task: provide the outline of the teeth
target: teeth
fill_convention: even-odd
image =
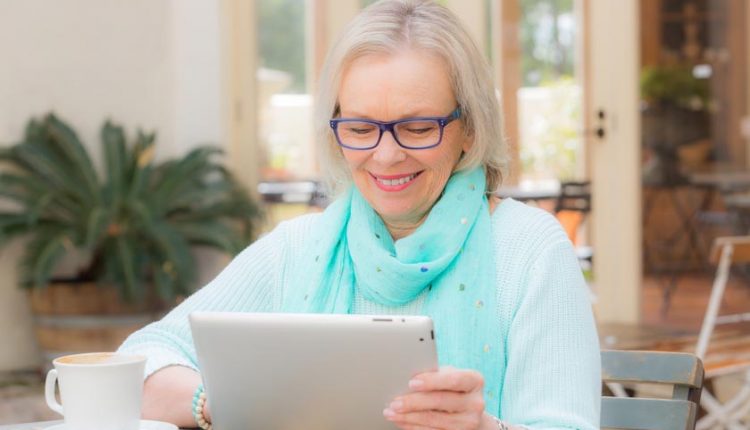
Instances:
[[[392,186],[401,185],[411,181],[412,180],[416,177],[416,174],[414,174],[409,176],[398,179],[393,179],[393,180],[377,178],[377,181],[387,186]]]

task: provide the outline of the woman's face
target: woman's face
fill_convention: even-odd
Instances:
[[[441,143],[434,148],[414,150],[400,147],[389,132],[384,133],[378,146],[369,150],[342,149],[355,184],[363,196],[388,225],[419,225],[441,194],[462,153],[470,148],[471,141],[464,133],[461,120],[449,122],[445,128]],[[342,118],[362,118],[381,121],[391,121],[414,117],[434,116],[446,117],[458,107],[450,84],[448,67],[440,57],[407,49],[395,54],[374,54],[361,57],[352,62],[344,71],[339,93],[339,103]]]

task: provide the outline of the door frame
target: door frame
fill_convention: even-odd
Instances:
[[[586,133],[585,144],[592,187],[591,239],[595,257],[593,289],[597,297],[595,307],[599,322],[636,323],[641,319],[642,269],[642,230],[641,207],[639,87],[640,49],[639,2],[616,0],[580,0],[582,4],[582,18],[584,35],[584,130],[595,130],[601,125],[606,134],[601,139],[594,133]],[[599,111],[604,111],[604,118],[599,118]]]

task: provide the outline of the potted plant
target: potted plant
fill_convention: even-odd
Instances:
[[[220,150],[209,146],[197,147],[181,158],[159,162],[154,161],[155,135],[140,132],[129,142],[122,127],[107,120],[101,130],[102,173],[98,172],[89,154],[72,129],[52,113],[40,120],[33,119],[28,123],[23,140],[0,150],[0,200],[5,200],[0,211],[0,246],[20,237],[27,239],[19,267],[20,285],[29,289],[39,343],[48,355],[85,350],[105,350],[115,348],[128,333],[149,321],[181,297],[190,294],[196,286],[196,259],[193,248],[203,246],[235,255],[251,241],[260,213],[259,208],[219,160]],[[72,260],[80,261],[69,276],[60,278],[60,269]]]

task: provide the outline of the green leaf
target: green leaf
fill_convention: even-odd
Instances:
[[[75,178],[72,168],[60,159],[43,144],[31,141],[13,148],[14,154],[17,159],[19,164],[29,170],[30,175],[34,176],[45,183],[48,188],[74,200],[77,204],[81,205],[86,202],[90,202],[89,196],[82,190],[81,185]]]
[[[106,228],[110,221],[109,211],[102,207],[95,207],[90,213],[86,225],[86,230],[84,242],[84,246],[89,249],[93,249],[96,243],[105,233]]]
[[[157,184],[153,190],[156,199],[166,207],[169,201],[174,198],[181,189],[187,187],[213,167],[210,159],[212,155],[222,153],[218,148],[206,147],[200,147],[193,150],[182,159],[175,161],[164,163],[157,171]]]
[[[230,254],[235,254],[241,251],[248,243],[238,236],[235,228],[218,220],[211,220],[198,223],[176,223],[176,229],[181,234],[192,244],[197,245],[209,246],[221,250]]]
[[[50,113],[46,119],[48,131],[56,143],[55,147],[63,153],[71,172],[80,180],[79,185],[82,189],[87,190],[88,197],[95,200],[99,198],[98,179],[93,164],[84,147],[72,129]]]
[[[52,276],[52,270],[65,253],[66,247],[70,242],[70,234],[63,228],[48,227],[39,231],[28,243],[20,265],[22,285],[29,287],[40,287],[46,285]]]
[[[173,300],[176,296],[176,287],[175,278],[162,267],[155,267],[154,276],[153,276],[158,296],[163,300],[169,302]],[[186,293],[183,291],[178,291],[181,293]]]
[[[115,250],[115,256],[119,268],[120,276],[118,282],[122,288],[123,296],[126,300],[143,299],[143,291],[140,287],[140,282],[135,262],[134,249],[137,246],[129,240],[123,237],[118,237],[115,241],[116,245]]]
[[[128,180],[126,176],[130,161],[126,151],[126,138],[122,127],[116,126],[107,121],[102,128],[101,135],[101,139],[104,151],[105,163],[106,185],[110,193],[107,199],[112,205],[119,205],[124,195],[124,183]]]

